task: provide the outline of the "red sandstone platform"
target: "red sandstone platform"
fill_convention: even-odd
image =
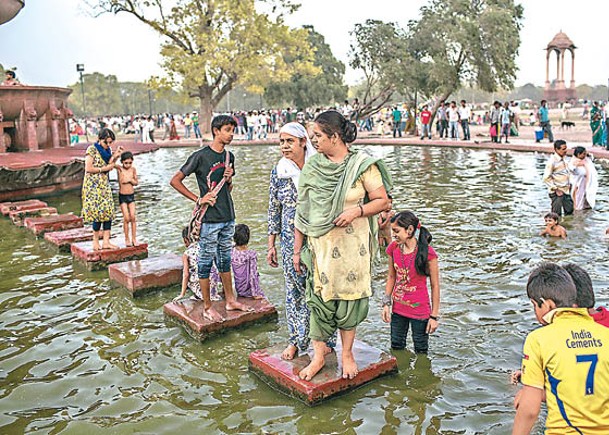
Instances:
[[[224,301],[217,301],[213,302],[213,307],[225,318],[225,322],[211,322],[203,317],[203,302],[195,300],[186,299],[179,302],[171,302],[164,305],[163,310],[167,319],[181,324],[189,335],[202,342],[210,336],[229,330],[256,322],[269,321],[277,320],[277,312],[274,306],[270,302],[265,299],[239,298],[238,301],[255,309],[251,312],[237,311],[226,311]]]
[[[83,221],[81,217],[71,214],[62,214],[58,215],[26,218],[24,221],[24,226],[31,230],[38,236],[42,235],[47,232],[64,230],[83,227]]]
[[[84,241],[92,240],[93,236],[93,231],[91,227],[83,227],[63,231],[47,232],[44,236],[45,240],[57,246],[60,250],[69,252],[72,243]]]
[[[47,206],[47,203],[36,199],[32,200],[28,200],[15,202],[6,202],[0,203],[0,212],[5,216],[9,215],[10,211],[17,211],[33,209]]]
[[[181,282],[183,266],[182,259],[179,255],[171,254],[167,254],[162,256],[113,264],[108,267],[108,270],[110,279],[128,289],[135,297],[145,293],[150,290],[172,286]]]
[[[31,217],[39,217],[46,216],[57,215],[57,209],[53,207],[41,207],[37,208],[22,210],[17,210],[9,212],[9,216],[12,222],[17,226],[24,226],[24,219]]]
[[[109,264],[132,260],[142,259],[148,257],[148,245],[144,243],[134,246],[126,247],[123,241],[111,240],[111,243],[118,246],[118,249],[106,250],[93,250],[92,242],[86,241],[73,243],[71,246],[71,252],[74,258],[78,261],[85,264],[88,270],[98,270],[106,268]]]
[[[272,387],[300,400],[310,406],[315,405],[330,398],[346,393],[365,384],[379,377],[397,372],[397,359],[391,355],[357,340],[354,345],[354,354],[358,367],[359,373],[355,378],[350,380],[342,378],[342,366],[340,362],[341,349],[339,340],[336,351],[326,356],[326,366],[310,381],[306,381],[299,378],[298,373],[310,363],[310,355],[300,356],[291,361],[281,360],[281,354],[286,345],[283,344],[253,352],[249,355],[249,369]]]

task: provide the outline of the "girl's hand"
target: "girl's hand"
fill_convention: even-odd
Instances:
[[[358,217],[360,217],[361,213],[360,207],[355,207],[344,211],[332,222],[337,226],[342,227],[346,227],[350,224]]]
[[[185,294],[186,293],[182,293],[179,295],[174,298],[173,298],[172,302],[177,302],[181,299],[184,298]]]
[[[389,306],[385,305],[384,307],[383,305],[383,309],[381,314],[383,322],[388,323],[390,322],[391,318],[391,311]]]
[[[278,267],[277,254],[275,246],[268,248],[266,259],[268,265],[272,267]]]
[[[439,323],[437,320],[434,320],[430,318],[428,321],[428,323],[426,329],[426,333],[428,334],[432,334],[437,330]]]

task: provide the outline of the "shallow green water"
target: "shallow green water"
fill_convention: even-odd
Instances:
[[[410,351],[397,352],[400,371],[396,376],[383,378],[318,407],[309,408],[270,389],[247,371],[247,354],[253,350],[282,342],[287,333],[283,316],[282,273],[261,263],[261,278],[266,295],[280,309],[280,322],[229,333],[201,344],[193,341],[180,328],[164,323],[162,305],[178,293],[177,287],[133,300],[126,291],[111,287],[105,271],[92,273],[72,263],[72,258],[0,218],[0,433],[172,433],[213,433],[500,434],[509,433],[513,416],[511,401],[516,389],[508,384],[508,372],[518,367],[523,336],[536,325],[523,289],[531,268],[541,260],[573,261],[585,266],[592,277],[599,302],[609,303],[609,240],[602,235],[609,224],[609,197],[602,186],[597,205],[600,211],[582,213],[565,221],[570,237],[562,242],[537,237],[549,200],[540,179],[546,157],[519,153],[404,147],[376,147],[384,152],[395,181],[395,209],[414,209],[434,236],[433,244],[439,254],[442,279],[442,318],[439,331],[431,338],[429,358],[414,356]],[[170,178],[193,149],[165,149],[135,157],[141,184],[137,191],[140,240],[149,242],[150,255],[182,251],[180,229],[186,222],[192,205],[167,186]],[[247,223],[253,232],[252,245],[265,258],[267,191],[270,170],[279,157],[277,147],[233,147],[237,160],[234,196],[239,222]],[[390,327],[380,321],[379,296],[386,274],[384,266],[378,266],[374,278],[375,294],[369,317],[357,333],[366,342],[388,349]],[[80,197],[74,192],[47,200],[61,212],[80,211]],[[600,186],[609,184],[609,171],[599,168]]]

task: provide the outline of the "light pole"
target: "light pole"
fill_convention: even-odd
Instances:
[[[84,129],[87,143],[89,142],[87,124],[87,117],[86,102],[84,90],[84,84],[83,73],[85,69],[84,68],[84,64],[77,64],[76,67],[77,72],[79,72],[80,76],[81,92],[82,94],[83,110],[85,118],[85,124]]]

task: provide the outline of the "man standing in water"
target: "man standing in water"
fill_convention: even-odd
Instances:
[[[223,317],[212,307],[210,295],[210,274],[212,265],[215,259],[225,294],[227,311],[233,310],[252,311],[249,307],[238,302],[233,292],[231,274],[231,259],[232,241],[235,225],[235,215],[231,193],[235,156],[224,148],[231,143],[237,123],[232,117],[225,115],[214,117],[211,126],[213,138],[211,145],[194,152],[178,172],[173,176],[170,185],[189,200],[210,205],[203,218],[200,231],[200,256],[198,264],[199,281],[204,302],[204,317],[213,322],[224,321]],[[194,172],[200,191],[199,197],[183,184],[183,180]],[[224,177],[224,184],[217,193],[215,188]]]
[[[551,211],[561,216],[564,210],[564,215],[569,215],[573,213],[574,207],[570,192],[571,188],[569,178],[569,171],[567,167],[567,163],[564,158],[567,152],[567,143],[563,140],[556,140],[554,143],[554,153],[549,159],[544,170],[543,180],[549,190],[549,194],[551,201]]]

